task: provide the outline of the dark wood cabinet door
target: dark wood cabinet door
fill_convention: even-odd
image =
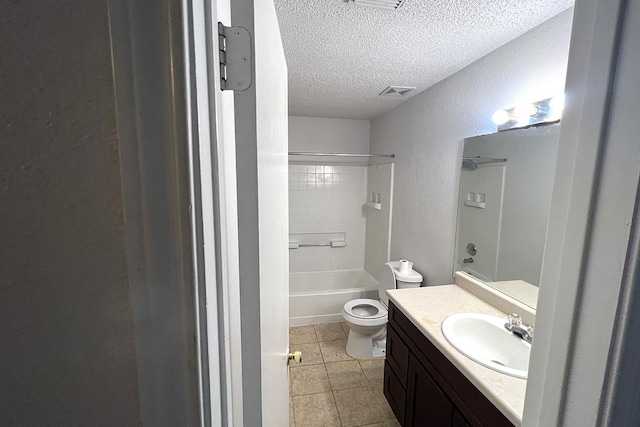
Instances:
[[[431,377],[426,370],[416,359],[411,353],[409,357],[405,418],[404,427],[446,427],[451,426],[452,420],[453,406]]]
[[[470,425],[464,418],[457,409],[454,408],[452,416],[452,420],[451,427],[470,427]]]
[[[406,393],[395,373],[390,367],[388,363],[385,363],[384,374],[383,392],[400,425],[404,425],[405,401]]]
[[[387,328],[386,351],[386,362],[392,368],[403,387],[406,387],[407,373],[407,368],[409,356],[409,348],[399,336],[392,325],[388,325]]]

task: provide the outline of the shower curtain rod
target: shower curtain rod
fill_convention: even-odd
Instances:
[[[364,158],[378,157],[395,158],[395,154],[370,154],[348,153],[328,153],[306,152],[290,152],[287,154],[294,156],[311,156],[332,157],[330,156],[337,157],[366,157]]]
[[[469,160],[485,162],[505,162],[508,160],[505,158],[489,158],[477,156],[478,157],[463,157],[463,160]]]

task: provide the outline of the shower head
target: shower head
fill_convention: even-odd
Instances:
[[[473,171],[477,169],[478,165],[477,164],[474,160],[468,159],[463,159],[462,164],[462,169],[465,170]]]

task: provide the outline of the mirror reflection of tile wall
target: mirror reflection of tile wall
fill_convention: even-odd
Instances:
[[[466,164],[461,174],[454,271],[464,271],[477,277],[530,306],[534,306],[539,282],[555,173],[560,125],[556,124],[524,129],[520,129],[479,136],[465,139],[463,158],[480,158],[472,162],[477,166]],[[471,243],[475,251],[467,250]],[[507,159],[503,163],[498,159]]]

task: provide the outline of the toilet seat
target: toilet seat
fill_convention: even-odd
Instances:
[[[386,323],[388,311],[386,307],[380,301],[371,299],[356,299],[348,302],[344,305],[343,313],[350,317],[353,322],[357,324]]]
[[[349,301],[345,304],[344,309],[349,315],[360,319],[375,319],[387,316],[387,309],[380,301],[371,299],[357,299]]]

